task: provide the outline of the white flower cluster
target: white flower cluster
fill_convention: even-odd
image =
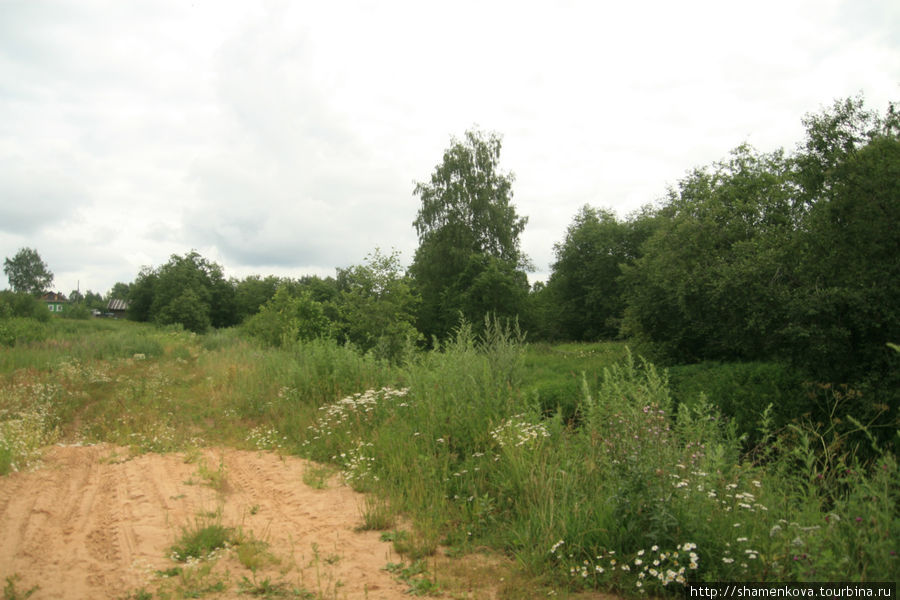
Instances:
[[[279,436],[277,430],[273,428],[266,428],[262,426],[256,426],[247,435],[246,440],[252,443],[257,450],[277,450],[283,448],[283,442],[287,440],[286,436]]]
[[[137,432],[130,434],[132,441],[132,445],[142,452],[166,452],[176,449],[176,439],[177,433],[175,428],[168,424],[163,422],[153,422],[146,425],[142,431]]]
[[[372,473],[373,467],[375,460],[374,456],[367,455],[366,448],[374,445],[370,442],[368,443],[360,441],[355,448],[332,457],[333,460],[340,461],[343,466],[341,473],[348,484],[361,483],[370,479],[378,482],[378,477]]]
[[[688,542],[678,546],[676,550],[660,552],[659,547],[655,545],[651,547],[649,553],[641,549],[629,560],[617,558],[615,551],[611,550],[595,557],[595,561],[583,560],[581,564],[569,566],[569,576],[584,580],[590,577],[597,578],[626,574],[634,579],[635,588],[642,588],[648,583],[652,582],[664,587],[673,583],[686,584],[686,572],[699,569],[699,556],[695,551],[697,547],[695,543]],[[558,558],[563,559],[557,552],[564,542],[560,540],[549,549],[551,554]]]
[[[373,412],[379,404],[391,399],[406,397],[408,393],[408,388],[397,389],[389,387],[383,387],[379,389],[371,389],[345,397],[334,403],[320,407],[321,415],[314,424],[307,427],[310,436],[302,445],[308,445],[310,441],[333,435],[338,429]],[[405,402],[398,406],[408,406]]]
[[[532,447],[538,443],[541,439],[550,437],[549,433],[544,425],[540,423],[536,424],[530,423],[526,421],[523,414],[518,414],[508,419],[498,427],[491,431],[492,438],[497,441],[500,446],[504,448],[511,447]]]
[[[38,462],[42,447],[56,440],[58,433],[56,419],[51,410],[51,400],[57,396],[62,389],[59,385],[35,383],[31,385],[19,385],[3,390],[0,399],[0,406],[16,406],[23,407],[18,409],[0,410],[0,455],[5,456],[8,461],[8,468],[12,471],[22,470]]]

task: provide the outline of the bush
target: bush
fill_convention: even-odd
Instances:
[[[11,317],[13,318],[0,319],[0,345],[11,347],[25,343],[41,341],[47,338],[49,330],[48,323],[33,318],[19,317]]]
[[[310,340],[319,337],[330,337],[333,325],[325,315],[324,305],[312,298],[310,292],[302,290],[294,296],[288,288],[283,287],[276,292],[275,296],[263,305],[259,312],[245,321],[242,328],[246,334],[271,347],[289,346],[299,340]]]
[[[41,322],[46,322],[50,320],[51,315],[44,303],[30,294],[19,292],[13,292],[8,290],[4,290],[0,292],[0,319],[11,317],[31,318]]]
[[[68,305],[62,314],[63,317],[68,319],[83,320],[88,320],[91,316],[91,310],[84,304],[78,303]]]
[[[734,419],[739,434],[747,436],[747,444],[750,448],[760,440],[758,431],[760,418],[768,405],[773,404],[772,416],[774,428],[781,429],[793,420],[809,414],[816,408],[807,395],[803,377],[800,372],[783,363],[763,362],[729,363],[706,362],[697,364],[669,367],[669,375],[674,403],[694,407],[700,401],[701,395],[705,395],[722,413],[725,417]]]

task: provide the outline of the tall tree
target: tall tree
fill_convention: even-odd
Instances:
[[[8,277],[11,288],[17,292],[23,292],[35,295],[39,295],[49,290],[53,282],[54,276],[35,249],[25,247],[21,249],[12,259],[6,258],[4,262],[4,271]]]
[[[413,193],[421,199],[421,206],[414,223],[419,239],[419,246],[410,269],[422,301],[419,317],[419,329],[427,335],[444,336],[457,321],[460,311],[464,314],[476,309],[466,304],[466,296],[447,291],[459,286],[461,277],[474,279],[480,274],[473,271],[479,263],[494,275],[500,275],[504,269],[496,269],[493,261],[500,261],[509,270],[524,272],[530,263],[521,250],[519,237],[528,219],[518,216],[512,202],[513,174],[500,172],[499,160],[502,143],[499,134],[471,130],[466,132],[463,140],[454,139],[427,183],[417,183]],[[501,306],[489,301],[487,306],[478,306],[509,316],[518,306]],[[473,255],[482,255],[486,260],[473,260]],[[523,299],[528,291],[526,278]],[[480,295],[479,302],[486,298]]]
[[[792,233],[794,220],[786,175],[788,167],[782,153],[760,154],[744,144],[735,149],[727,160],[693,171],[672,190],[649,239],[642,246],[642,256],[622,270],[626,304],[624,330],[641,340],[652,341],[660,355],[682,361],[709,359],[751,359],[763,357],[773,350],[776,321],[783,313],[779,306],[784,297],[786,238]]]
[[[620,265],[629,260],[628,228],[619,222],[611,211],[586,206],[580,209],[567,231],[565,241],[553,245],[556,258],[548,284],[548,292],[558,308],[554,313],[561,335],[570,340],[593,340],[612,337],[617,334],[624,303],[619,289]]]
[[[235,288],[224,278],[221,266],[204,258],[194,250],[184,256],[172,255],[168,263],[156,269],[144,267],[132,285],[129,296],[129,318],[141,321],[153,321],[162,324],[180,323],[187,328],[198,332],[210,327],[227,327],[235,324]]]
[[[377,249],[366,258],[366,263],[338,270],[336,281],[341,293],[336,301],[341,337],[365,351],[372,351],[376,357],[392,360],[400,360],[409,342],[416,342],[418,332],[414,325],[417,298],[411,289],[408,277],[404,276],[400,264],[399,252],[395,250],[386,256]]]

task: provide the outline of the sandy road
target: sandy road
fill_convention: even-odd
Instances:
[[[303,460],[266,453],[229,450],[205,450],[188,463],[184,454],[129,456],[126,450],[103,445],[78,447],[55,446],[47,451],[40,469],[0,478],[0,587],[8,576],[17,575],[16,588],[20,592],[39,586],[32,600],[124,598],[142,587],[149,591],[176,589],[178,585],[205,586],[204,581],[179,582],[177,577],[166,580],[158,572],[180,565],[166,555],[184,528],[197,524],[198,515],[220,511],[223,525],[240,528],[247,534],[266,541],[272,560],[254,574],[257,581],[267,578],[292,590],[302,590],[330,598],[385,600],[407,597],[404,586],[383,569],[387,563],[401,560],[376,532],[354,531],[361,521],[362,496],[333,480],[325,489],[315,489],[302,482],[303,472],[311,466]],[[219,559],[207,582],[222,581],[225,590],[204,595],[211,598],[246,598],[237,591],[242,578],[254,575],[239,562],[234,549]],[[205,483],[197,469],[202,463],[211,471],[225,473],[225,484],[218,492]]]

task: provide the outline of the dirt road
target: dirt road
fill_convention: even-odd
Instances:
[[[180,597],[187,591],[206,590],[204,598],[245,598],[253,586],[262,591],[266,584],[289,597],[384,600],[405,598],[408,586],[383,569],[387,563],[402,561],[377,532],[358,532],[364,498],[333,479],[324,489],[316,489],[303,482],[303,473],[312,466],[300,459],[267,453],[230,450],[205,450],[193,455],[177,454],[129,456],[127,450],[102,445],[78,447],[55,446],[47,451],[41,468],[0,478],[0,587],[11,577],[19,594],[38,586],[31,599],[92,599],[137,597],[138,590]],[[241,531],[246,538],[267,542],[254,573],[240,560],[237,546],[223,552],[220,558],[191,567],[169,557],[172,545],[188,530],[220,513],[222,525]]]

